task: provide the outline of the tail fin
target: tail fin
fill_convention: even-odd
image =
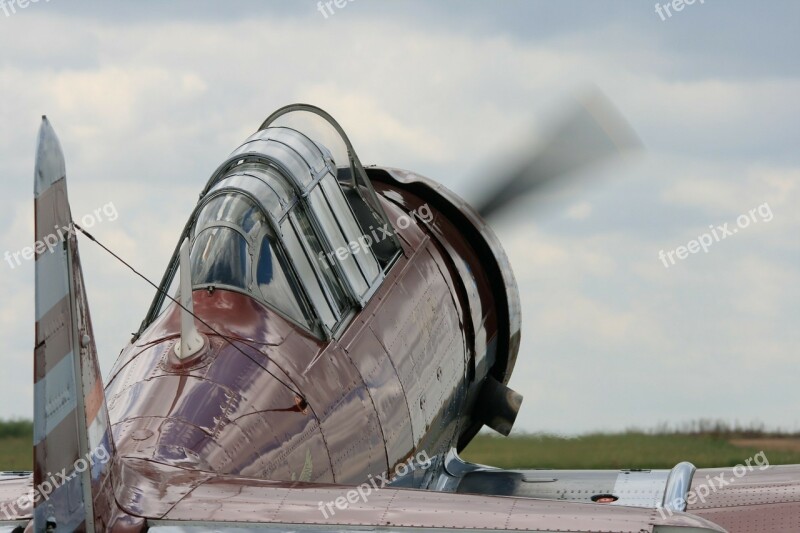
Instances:
[[[36,339],[34,354],[34,486],[34,530],[42,533],[54,521],[58,531],[104,531],[113,502],[112,463],[115,456],[103,386],[79,258],[77,240],[68,203],[64,157],[59,141],[47,118],[43,118],[38,140],[35,175]]]

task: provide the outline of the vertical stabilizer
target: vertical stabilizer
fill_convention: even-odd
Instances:
[[[45,532],[49,522],[55,522],[56,531],[101,531],[105,529],[113,499],[111,472],[114,451],[103,386],[78,252],[78,245],[68,202],[64,157],[60,144],[47,118],[43,118],[38,140],[35,174],[35,227],[36,317],[34,361],[34,516],[36,532]]]

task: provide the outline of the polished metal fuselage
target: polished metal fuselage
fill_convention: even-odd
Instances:
[[[469,440],[480,425],[472,411],[479,389],[488,374],[507,382],[518,344],[518,299],[503,251],[491,242],[493,235],[477,216],[425,180],[399,171],[369,170],[390,221],[404,220],[394,227],[404,251],[388,271],[380,288],[337,336],[329,341],[320,340],[245,294],[228,290],[195,290],[194,312],[214,330],[201,325],[199,330],[210,339],[211,349],[202,357],[187,362],[176,360],[172,349],[179,338],[179,310],[173,303],[145,332],[121,353],[106,390],[115,439],[120,456],[189,469],[272,480],[354,483],[388,472],[421,450],[430,457],[441,456]],[[434,216],[426,222],[409,213],[426,204]]]

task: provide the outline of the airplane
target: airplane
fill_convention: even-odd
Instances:
[[[186,532],[205,531],[572,531],[695,532],[800,530],[800,466],[757,468],[725,487],[707,484],[726,469],[697,469],[686,461],[669,470],[507,470],[467,463],[458,455],[484,426],[508,436],[523,398],[508,386],[520,347],[520,300],[513,272],[500,242],[484,220],[563,175],[598,163],[637,145],[632,132],[608,102],[598,95],[566,116],[545,145],[503,178],[476,209],[437,182],[409,171],[362,164],[343,128],[324,110],[302,103],[278,109],[211,174],[185,227],[141,326],[121,352],[106,382],[102,379],[78,248],[79,233],[139,274],[131,265],[71,218],[63,151],[50,121],[44,116],[39,133],[34,178],[35,214],[36,323],[34,357],[34,473],[0,473],[0,533],[58,531]]]

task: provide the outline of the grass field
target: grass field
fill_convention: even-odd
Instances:
[[[665,430],[659,433],[640,432],[632,431],[623,433],[595,434],[572,438],[543,435],[531,435],[508,438],[479,435],[461,455],[466,461],[506,468],[605,469],[634,468],[671,468],[680,461],[690,461],[698,467],[723,466],[735,466],[763,451],[771,464],[800,464],[800,436],[770,433],[759,430],[732,430],[725,428],[702,428],[698,430],[682,432]],[[26,421],[0,422],[0,471],[19,470],[30,470],[32,465],[32,424]]]
[[[7,471],[31,470],[32,462],[32,443],[33,427],[31,422],[27,421],[12,421],[8,422],[0,421],[0,470]]]
[[[732,438],[708,435],[672,434],[653,434],[637,432],[613,434],[597,434],[571,438],[540,435],[507,438],[479,435],[461,455],[466,461],[506,468],[604,469],[635,468],[671,468],[681,461],[689,461],[699,468],[717,466],[736,466],[763,450],[770,464],[787,464],[800,463],[800,439],[791,437],[758,436],[747,438],[736,436]]]

